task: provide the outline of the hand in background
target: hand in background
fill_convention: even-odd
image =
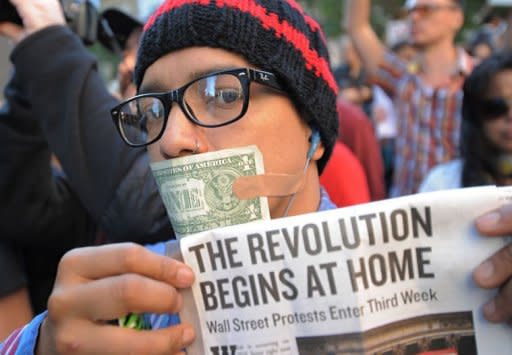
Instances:
[[[61,5],[58,0],[32,0],[28,1],[24,0],[9,0],[16,8],[19,15],[22,19],[24,24],[23,28],[14,24],[6,23],[0,24],[0,34],[8,37],[16,43],[33,33],[53,25],[65,25],[66,23]]]

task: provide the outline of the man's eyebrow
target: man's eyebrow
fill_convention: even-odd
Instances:
[[[142,85],[138,91],[138,94],[156,93],[160,93],[168,91],[170,91],[162,85],[158,83],[150,83],[148,84]]]
[[[192,80],[191,81],[196,79],[216,72],[230,70],[239,68],[241,66],[231,65],[219,65],[217,66],[211,67],[207,69],[198,71],[194,71],[189,74],[189,80]]]
[[[229,65],[219,65],[203,70],[193,71],[189,73],[188,78],[189,82],[216,72],[230,70],[235,69],[241,66]],[[172,90],[160,83],[149,83],[145,85],[142,85],[137,94],[156,93],[167,92]]]

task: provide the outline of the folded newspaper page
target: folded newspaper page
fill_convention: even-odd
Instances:
[[[193,324],[198,332],[198,339],[189,350],[189,354],[235,355],[300,354],[309,355],[362,354],[507,354],[512,351],[512,328],[508,325],[488,323],[482,316],[481,308],[497,291],[478,289],[470,276],[475,267],[509,242],[509,238],[488,238],[478,235],[474,227],[475,218],[512,200],[512,188],[483,187],[421,194],[346,208],[268,221],[257,222],[208,231],[183,238],[180,245],[183,260],[195,270],[197,280],[187,295],[182,320]]]

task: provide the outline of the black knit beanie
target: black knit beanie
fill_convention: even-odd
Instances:
[[[150,18],[145,26],[139,49],[135,73],[135,84],[139,87],[146,69],[159,58],[173,51],[189,47],[202,46],[220,48],[242,55],[247,61],[260,69],[274,73],[285,88],[301,116],[309,126],[319,130],[325,153],[318,163],[318,168],[321,173],[330,156],[338,133],[338,118],[336,107],[337,85],[331,72],[325,38],[321,29],[317,22],[307,15],[295,0],[166,0]]]

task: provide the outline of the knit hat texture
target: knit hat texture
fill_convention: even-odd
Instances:
[[[149,19],[145,26],[138,53],[138,58],[134,74],[136,86],[140,86],[145,70],[159,58],[171,52],[188,47],[201,46],[220,48],[240,55],[257,68],[274,73],[294,103],[303,120],[311,127],[317,128],[326,151],[318,163],[320,173],[330,156],[338,134],[338,115],[336,109],[336,99],[338,88],[330,67],[325,37],[318,23],[305,13],[296,0],[166,0]]]

